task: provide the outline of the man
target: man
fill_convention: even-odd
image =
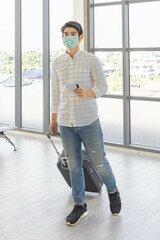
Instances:
[[[113,214],[118,214],[121,209],[121,202],[118,190],[116,186],[116,181],[109,163],[105,155],[101,126],[98,117],[98,113],[96,99],[107,92],[107,87],[106,78],[100,61],[94,54],[79,50],[79,44],[83,38],[83,31],[81,25],[73,21],[69,21],[61,28],[62,34],[63,42],[66,47],[66,51],[64,54],[53,61],[52,70],[52,88],[51,121],[49,129],[52,133],[57,132],[59,127],[60,134],[66,156],[69,169],[72,189],[72,193],[74,201],[74,207],[71,213],[66,217],[66,225],[76,225],[80,220],[88,215],[87,206],[85,199],[85,186],[82,155],[81,145],[83,144],[86,150],[90,160],[100,174],[102,180],[106,186],[109,197],[110,205],[110,209]]]

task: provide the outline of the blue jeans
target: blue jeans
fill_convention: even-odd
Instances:
[[[64,150],[65,152],[70,173],[70,177],[72,189],[72,193],[74,200],[74,204],[84,204],[85,200],[85,184],[83,168],[82,149],[82,142],[86,150],[89,159],[97,170],[103,182],[106,186],[108,193],[113,193],[117,191],[116,182],[114,175],[105,154],[103,140],[103,136],[99,119],[89,125],[80,127],[73,127],[59,126],[60,133]]]

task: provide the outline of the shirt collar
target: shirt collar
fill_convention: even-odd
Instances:
[[[82,51],[80,49],[74,54],[73,59],[75,59],[79,56]],[[67,53],[65,51],[65,57],[68,59],[72,57]]]

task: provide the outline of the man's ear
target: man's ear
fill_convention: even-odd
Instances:
[[[84,35],[82,33],[79,37],[79,42],[81,42],[84,37]]]

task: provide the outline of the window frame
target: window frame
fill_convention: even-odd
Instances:
[[[98,3],[94,3],[94,0],[87,0],[88,16],[88,24],[87,22],[88,35],[87,50],[93,54],[98,51],[105,52],[118,52],[118,51],[122,52],[123,64],[122,68],[123,70],[123,95],[107,94],[101,97],[106,98],[123,99],[123,144],[119,144],[105,141],[105,144],[108,145],[138,150],[160,153],[160,149],[135,145],[131,144],[131,113],[130,104],[131,100],[147,101],[158,102],[160,101],[159,97],[132,96],[130,94],[130,53],[137,51],[160,51],[160,47],[156,48],[152,47],[152,48],[148,47],[142,48],[130,48],[129,37],[129,8],[130,4],[136,4],[140,3],[160,1],[160,0],[125,0],[119,1],[104,3]],[[94,20],[95,22],[94,15],[94,9],[97,7],[108,6],[112,5],[122,5],[122,48],[95,48],[95,43]]]
[[[15,124],[19,131],[23,131],[41,133],[39,134],[45,133],[43,134],[47,133],[49,124],[50,122],[50,45],[49,24],[50,17],[49,12],[49,0],[43,0],[43,7],[42,5],[43,11],[43,130],[41,131],[35,130],[31,130],[22,127],[22,83],[21,85],[22,77],[22,67],[21,69],[22,63],[22,10],[21,8],[22,0],[15,0]]]
[[[84,11],[84,31],[86,36],[84,44],[85,46],[85,50],[94,54],[96,51],[109,52],[122,52],[123,60],[123,95],[105,94],[104,98],[123,99],[123,144],[108,142],[104,143],[108,145],[121,147],[133,149],[138,150],[160,153],[160,149],[151,148],[140,146],[135,146],[131,144],[131,130],[130,107],[130,101],[133,100],[148,101],[152,101],[159,102],[160,98],[156,97],[130,96],[130,74],[129,70],[130,62],[129,63],[130,56],[130,52],[139,51],[160,51],[160,47],[156,48],[149,48],[151,47],[143,48],[129,48],[129,6],[130,4],[160,1],[160,0],[126,0],[103,3],[94,3],[94,0],[84,0],[84,5],[86,8]],[[22,72],[21,68],[22,60],[21,49],[22,51],[22,39],[21,32],[22,28],[21,23],[22,19],[21,14],[21,0],[15,0],[15,124],[18,128],[19,131],[25,131],[35,133],[45,134],[48,130],[48,128],[50,121],[50,33],[49,29],[50,17],[49,10],[50,0],[43,0],[43,130],[42,132],[35,130],[26,129],[22,128],[22,88],[21,84]],[[108,6],[112,5],[122,5],[122,48],[95,48],[94,41],[95,37],[94,26],[94,8],[97,7]]]

